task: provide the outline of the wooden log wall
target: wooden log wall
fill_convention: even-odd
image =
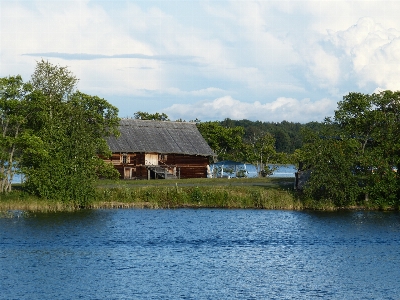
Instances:
[[[158,162],[160,166],[176,166],[177,177],[180,172],[180,178],[207,178],[207,166],[209,163],[208,157],[179,154],[164,154],[162,160]],[[113,153],[112,157],[106,161],[113,164],[120,174],[120,178],[123,180],[128,172],[132,179],[147,179],[148,174],[146,165],[145,164],[145,153],[127,153],[127,162],[123,164],[121,157],[122,153]],[[126,169],[130,171],[125,172]]]

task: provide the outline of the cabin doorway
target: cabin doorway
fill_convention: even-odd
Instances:
[[[132,168],[126,168],[125,166],[124,171],[124,179],[132,179]]]

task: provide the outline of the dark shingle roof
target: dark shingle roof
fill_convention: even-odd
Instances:
[[[179,154],[199,155],[204,156],[215,156],[215,154],[201,135],[197,128],[195,123],[144,120],[130,119],[122,119],[119,126],[120,134],[120,138],[108,137],[107,142],[112,152],[154,152],[164,154],[170,153]]]

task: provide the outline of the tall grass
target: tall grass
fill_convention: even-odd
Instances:
[[[18,211],[56,212],[59,211],[73,211],[79,209],[79,207],[76,203],[70,202],[57,201],[46,199],[36,197],[28,194],[21,191],[14,191],[7,194],[0,194],[0,212],[4,212],[20,210]]]
[[[274,189],[257,188],[253,187],[221,186],[167,187],[148,187],[130,188],[126,187],[106,188],[99,188],[97,191],[97,200],[90,206],[95,208],[108,207],[138,207],[161,208],[172,208],[187,207],[198,208],[202,207],[207,208],[249,208],[272,209],[301,209],[302,205],[289,191]]]
[[[356,209],[381,210],[388,210],[394,208],[379,206],[371,202],[357,204],[360,206],[344,207],[337,207],[333,201],[325,201],[300,198],[293,190],[290,181],[261,181],[257,180],[248,182],[240,181],[211,181],[189,180],[173,182],[165,180],[161,182],[147,181],[133,181],[133,183],[105,183],[97,186],[95,200],[88,203],[83,207],[72,201],[57,201],[38,198],[25,193],[20,189],[7,194],[0,194],[0,212],[0,217],[6,215],[11,211],[36,211],[45,212],[72,211],[84,208],[90,209],[103,208],[213,208],[235,208],[305,210],[303,209],[318,210]]]
[[[106,188],[97,187],[95,200],[89,203],[85,208],[127,208],[131,207],[144,208],[178,208],[183,207],[202,208],[248,208],[271,209],[301,209],[302,205],[294,196],[291,192],[275,188],[271,188],[247,186],[190,186],[180,187],[176,186],[143,186],[139,187],[133,186],[122,186]],[[8,211],[13,210],[51,212],[62,211],[72,211],[82,208],[78,204],[69,201],[67,202],[38,198],[20,191],[14,191],[5,195],[0,195],[0,211]]]

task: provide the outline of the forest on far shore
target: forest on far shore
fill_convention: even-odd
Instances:
[[[285,121],[279,122],[271,122],[253,121],[245,119],[241,120],[234,120],[227,118],[219,122],[223,127],[234,127],[239,126],[244,128],[244,141],[251,141],[254,137],[261,136],[266,133],[270,133],[275,140],[275,148],[276,152],[291,154],[293,154],[296,149],[300,149],[303,145],[303,140],[301,131],[306,128],[315,131],[319,131],[323,125],[323,123],[317,122],[311,122],[303,124],[302,123]]]

